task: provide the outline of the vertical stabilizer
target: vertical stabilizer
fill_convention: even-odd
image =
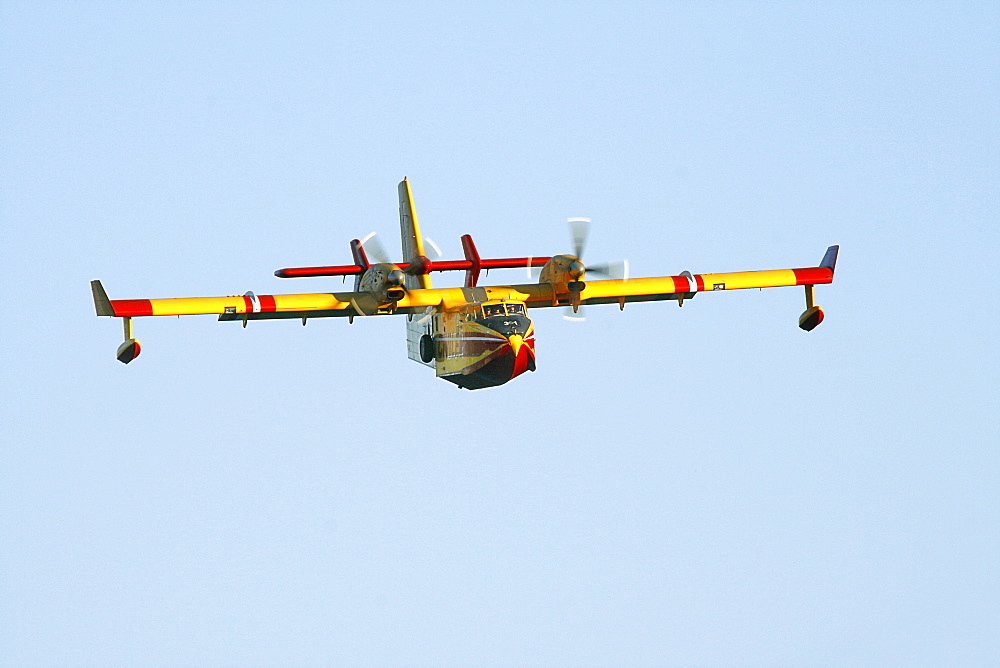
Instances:
[[[422,264],[426,262],[423,242],[408,180],[405,177],[398,187],[400,220],[403,261],[412,264]],[[428,274],[407,275],[404,286],[408,289],[430,289],[432,285]]]
[[[92,291],[96,312],[98,316],[115,316],[114,311],[107,294],[100,280],[93,280],[91,283]]]

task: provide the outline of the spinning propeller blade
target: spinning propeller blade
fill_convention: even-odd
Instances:
[[[351,299],[351,305],[359,316],[367,316],[374,315],[378,310],[379,305],[374,296],[369,293],[359,293],[356,297]]]
[[[440,259],[443,255],[443,254],[439,246],[429,237],[424,237],[424,241],[434,252],[434,256],[430,259]]]
[[[376,262],[386,264],[394,264],[380,241],[376,231],[372,231],[360,241],[365,250]],[[429,259],[438,259],[442,257],[442,253],[438,245],[429,237],[425,237],[424,240],[430,247],[433,251],[433,257]],[[417,273],[414,267],[406,272],[411,274]]]
[[[588,265],[586,271],[589,273],[595,273],[603,275],[613,279],[624,280],[628,280],[628,273],[629,267],[627,259],[617,262],[605,263],[594,265]]]
[[[568,218],[567,221],[570,225],[574,251],[574,255],[578,258],[581,258],[586,245],[587,238],[589,234],[589,228],[591,220],[587,218]]]
[[[580,273],[575,280],[582,281],[588,272],[603,275],[613,279],[628,280],[628,260],[610,263],[604,263],[588,266],[583,262],[582,257],[588,238],[591,220],[587,218],[568,218],[574,250],[574,254],[577,259],[571,266],[571,271]],[[567,320],[580,322],[585,320],[579,298],[579,292],[574,292],[573,297],[573,303],[568,307],[569,312],[562,317]]]
[[[376,232],[372,231],[360,241],[366,252],[374,258],[377,263],[390,263],[389,257],[384,248],[379,240]]]
[[[420,316],[416,319],[416,323],[421,326],[425,324],[428,319],[433,315],[435,308],[434,306],[428,306]]]

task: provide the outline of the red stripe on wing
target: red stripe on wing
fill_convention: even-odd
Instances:
[[[802,285],[831,283],[833,280],[833,271],[825,267],[807,268],[793,269],[796,279],[796,285]]]
[[[147,299],[140,299],[136,300],[110,300],[115,317],[152,316],[153,312],[151,301]]]

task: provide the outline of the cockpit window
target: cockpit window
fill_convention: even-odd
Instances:
[[[483,317],[489,318],[489,317],[509,315],[526,315],[524,304],[515,303],[499,303],[497,304],[488,304],[483,306]]]

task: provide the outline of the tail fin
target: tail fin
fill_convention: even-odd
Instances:
[[[839,250],[839,244],[828,248],[819,266],[830,269],[831,271],[835,271],[835,268]]]
[[[398,188],[403,261],[407,263],[425,263],[425,255],[423,242],[408,180],[404,177],[403,181],[399,183]],[[432,285],[428,274],[407,275],[404,286],[408,289],[430,289]]]
[[[91,283],[92,292],[95,305],[95,309],[98,316],[115,316],[114,311],[107,294],[100,280],[93,280]]]

